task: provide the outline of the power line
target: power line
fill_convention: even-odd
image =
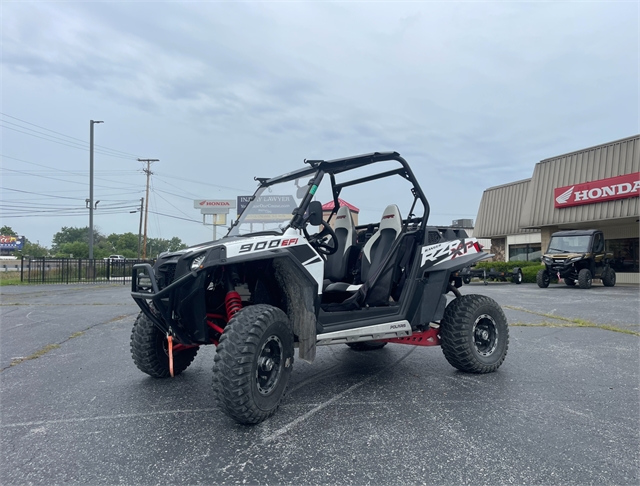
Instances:
[[[200,224],[201,226],[202,222],[201,221],[190,219],[185,218],[167,214],[149,210],[149,212],[159,215],[176,219],[188,221]]]
[[[218,185],[207,182],[192,180],[187,179],[172,175],[165,175],[161,173],[156,173],[154,174],[161,178],[165,177],[174,180],[179,180],[191,183],[199,184],[204,185],[210,187],[216,187],[229,190],[236,191],[240,191],[244,193],[248,193],[253,194],[256,190],[248,191],[243,189],[227,186]]]
[[[57,177],[46,176],[39,174],[26,174],[33,177],[38,177],[53,180],[74,184],[86,186],[86,183],[77,181],[73,181],[65,179],[55,178]],[[16,169],[10,169],[2,167],[1,170],[16,173],[20,173],[25,175],[24,171],[14,170]],[[95,185],[95,187],[109,188],[114,189],[123,189],[127,187],[117,187],[109,186]],[[133,184],[126,184],[132,186],[136,186]],[[114,180],[110,182],[115,182]]]
[[[161,192],[167,194],[173,195],[173,196],[189,200],[193,201],[193,200],[197,198],[193,197],[190,197],[184,196],[167,191],[158,189],[155,189],[156,192]]]
[[[181,213],[188,217],[190,216],[184,212],[159,194],[156,195],[166,202]],[[154,197],[155,197],[157,190],[153,188],[153,184],[152,183],[153,194],[154,192]]]
[[[27,191],[14,189],[10,188],[0,187],[0,189],[5,190],[16,192],[25,193],[29,194],[44,195],[43,193],[37,192]],[[83,198],[74,198],[70,197],[60,196],[49,195],[48,197],[54,198],[65,199],[79,200],[83,200]],[[65,192],[69,192],[67,191],[62,191]]]
[[[32,165],[50,169],[73,175],[78,175],[75,172],[44,165],[9,156],[0,153],[0,157],[6,158],[14,160]],[[34,174],[30,172],[25,171],[21,171],[0,167],[1,170],[5,170],[13,172],[22,173],[28,175],[43,177],[45,177],[40,175],[40,173]],[[113,181],[100,177],[95,177],[95,179],[104,180],[104,181],[118,183],[117,181]],[[70,182],[76,184],[80,184],[84,185],[85,183],[74,181],[68,181],[68,180],[64,182]],[[137,184],[125,183],[128,186],[139,187]],[[138,171],[130,171],[134,173],[138,173]],[[98,187],[108,187],[106,186],[95,186]]]
[[[86,217],[86,213],[70,212],[72,213],[64,213],[60,212],[53,215],[34,214],[16,215],[15,214],[9,215],[3,215],[3,217],[8,218],[36,217],[43,217],[62,216],[66,217],[75,216],[79,216]],[[103,215],[128,214],[129,212],[127,207],[127,211],[113,211],[101,213]]]
[[[51,138],[58,138],[56,137],[52,137],[45,134],[39,134],[45,136],[40,136],[12,128],[5,125],[0,124],[3,128],[18,132],[54,143],[86,151],[90,151],[91,149],[80,146],[76,142],[72,142],[66,143],[54,140]],[[95,150],[96,153],[100,153],[101,155],[129,160],[133,159],[132,157],[117,155],[106,152],[99,150]],[[29,128],[21,127],[22,128],[28,129]]]
[[[84,212],[89,208],[83,207],[71,207],[56,209],[27,208],[17,207],[13,207],[8,210],[18,213],[30,212],[37,213],[46,213],[69,212],[75,212],[80,211]],[[135,206],[131,205],[117,206],[110,206],[105,208],[105,211],[108,211],[118,209],[130,209]],[[103,212],[100,209],[96,209],[97,213]]]
[[[89,143],[84,140],[77,138],[37,125],[18,118],[4,113],[0,113],[0,115],[22,122],[27,124],[65,137],[70,139],[79,141],[85,144]],[[138,157],[138,155],[133,154],[121,151],[96,144],[95,143],[95,147],[99,147],[110,151],[124,155],[128,155],[132,157]],[[7,121],[4,121],[4,123],[10,123],[16,126],[21,126]],[[27,127],[20,127],[23,128]]]
[[[155,221],[157,232],[157,233],[161,239],[162,237],[162,229],[157,214],[155,214]],[[158,207],[157,201],[156,197],[156,193],[153,190],[153,180],[150,181],[151,185],[152,194],[154,201],[154,203],[157,210]]]
[[[81,177],[86,178],[87,174],[83,171],[79,171],[43,170],[26,170],[21,172],[26,175],[38,174],[49,175],[58,175],[63,172],[71,177]],[[140,171],[124,171],[115,173],[105,170],[100,171],[95,171],[95,173],[105,175],[112,177],[126,177],[130,178],[134,174],[138,174]],[[0,167],[0,170],[4,170],[4,168]],[[108,180],[111,182],[118,182],[114,181]],[[106,178],[101,180],[107,180]]]

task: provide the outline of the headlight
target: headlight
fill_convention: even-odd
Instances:
[[[574,257],[569,260],[569,262],[575,262],[580,260],[584,257],[582,256],[576,256],[578,257]]]
[[[542,259],[545,263],[549,263],[549,264],[553,263],[553,260],[552,259],[547,257],[543,257]]]
[[[194,258],[194,259],[191,264],[191,270],[197,270],[201,266],[204,261],[206,257],[206,254],[202,254]]]

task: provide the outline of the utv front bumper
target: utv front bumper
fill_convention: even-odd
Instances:
[[[577,271],[575,265],[575,261],[571,261],[568,259],[564,261],[556,260],[549,263],[546,261],[544,261],[546,268],[548,272],[554,275],[559,274],[561,278],[577,278]]]
[[[188,289],[198,288],[193,286],[201,276],[196,271],[192,271],[177,279],[161,290],[159,289],[155,273],[150,264],[146,263],[133,265],[131,295],[134,300],[141,310],[154,324],[162,333],[174,335],[181,344],[195,344],[194,337],[184,329],[176,318],[176,310],[183,306],[182,296],[186,293],[193,295],[193,291],[189,292]]]

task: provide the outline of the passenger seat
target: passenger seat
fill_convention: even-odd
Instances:
[[[363,249],[361,272],[361,281],[365,282],[369,276],[370,272],[374,271],[383,261],[394,242],[401,233],[402,227],[402,220],[399,209],[395,204],[387,206],[384,212],[377,232],[368,240]]]

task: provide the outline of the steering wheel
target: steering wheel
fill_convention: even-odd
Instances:
[[[337,236],[332,227],[322,219],[321,224],[323,228],[319,233],[310,236],[307,231],[306,224],[302,229],[307,240],[316,250],[321,256],[328,256],[336,253],[338,249]],[[327,236],[331,236],[330,242],[322,240]]]

